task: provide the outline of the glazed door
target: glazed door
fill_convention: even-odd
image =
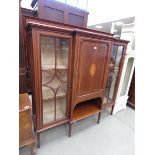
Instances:
[[[125,51],[123,50],[125,50],[124,46],[115,44],[113,44],[111,50],[110,60],[108,70],[108,75],[107,79],[105,92],[104,95],[104,99],[103,104],[109,104],[114,102],[118,87],[120,75],[121,73],[121,68],[123,64],[123,56]]]
[[[106,64],[106,60],[108,53],[108,51],[109,47],[107,42],[102,42],[99,40],[89,39],[80,39],[79,57],[78,66],[78,73],[77,96],[80,97],[86,97],[91,98],[93,97],[92,94],[97,93],[96,95],[101,92],[102,92],[103,88],[104,74]]]
[[[68,93],[68,89],[69,77],[68,79],[69,73],[69,55],[71,47],[70,42],[71,44],[71,38],[62,36],[56,35],[53,34],[49,35],[42,33],[40,35],[40,47],[41,67],[41,85],[42,91],[41,89],[42,99],[42,107],[41,111],[42,117],[42,122],[43,126],[65,118],[67,118],[67,113]]]

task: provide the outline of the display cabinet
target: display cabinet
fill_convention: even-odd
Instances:
[[[24,22],[26,31],[27,49],[27,63],[30,69],[30,74],[32,86],[32,90],[33,112],[36,124],[35,123],[36,129],[38,146],[40,146],[40,133],[48,129],[64,123],[69,123],[69,137],[71,134],[72,124],[75,122],[93,115],[98,114],[98,124],[99,122],[103,104],[103,95],[105,91],[105,87],[107,80],[107,73],[109,70],[109,63],[111,51],[113,51],[110,67],[114,70],[113,75],[118,75],[117,79],[120,73],[120,69],[122,65],[122,56],[125,50],[125,45],[129,42],[117,39],[110,34],[84,28],[78,28],[73,26],[65,25],[45,20],[24,16]],[[110,89],[110,100],[114,93],[113,89]],[[117,86],[117,82],[109,85]]]

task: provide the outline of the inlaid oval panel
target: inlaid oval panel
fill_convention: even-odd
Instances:
[[[92,64],[90,68],[90,72],[89,70],[91,76],[95,76],[94,75],[96,71],[96,65],[94,64]]]

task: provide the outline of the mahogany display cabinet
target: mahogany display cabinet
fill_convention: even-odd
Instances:
[[[98,124],[103,106],[107,84],[109,68],[114,65],[114,72],[118,77],[121,72],[119,63],[123,64],[123,60],[122,56],[124,55],[126,46],[128,41],[118,39],[114,38],[112,34],[97,31],[84,28],[80,28],[63,24],[61,24],[45,20],[24,16],[24,23],[26,31],[27,49],[27,58],[31,76],[32,90],[33,112],[36,124],[35,123],[38,142],[38,146],[40,146],[40,133],[48,129],[64,123],[69,123],[69,136],[71,136],[72,123],[93,115],[98,114]],[[113,56],[115,59],[111,59],[111,52],[117,47]]]

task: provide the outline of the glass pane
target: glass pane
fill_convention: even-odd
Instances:
[[[114,46],[112,46],[111,57],[111,61],[109,67],[109,74],[106,86],[106,89],[104,97],[104,103],[108,103],[112,101],[114,96],[115,91],[115,87],[119,71],[119,67],[122,56],[123,50],[123,46],[112,45]]]
[[[48,101],[43,101],[43,121],[44,125],[46,123],[48,123],[55,120],[55,105],[54,100],[46,100]]]
[[[57,99],[56,110],[57,114],[56,117],[57,119],[65,117],[66,113],[66,98],[65,97],[63,98]]]
[[[67,76],[68,62],[69,44],[69,40],[67,39],[62,38],[45,36],[41,36],[41,52],[42,72],[42,91],[43,111],[43,124],[51,122],[56,120],[57,119],[64,118],[66,115],[67,95]]]
[[[115,66],[118,67],[119,67],[122,56],[123,50],[123,46],[118,46],[116,59]]]
[[[67,69],[68,65],[68,57],[69,45],[68,47],[69,43],[69,40],[61,38],[57,38],[56,40],[57,54],[57,69]]]
[[[115,45],[112,46],[111,58],[111,62],[109,67],[114,67],[116,55],[117,53],[117,46]]]

